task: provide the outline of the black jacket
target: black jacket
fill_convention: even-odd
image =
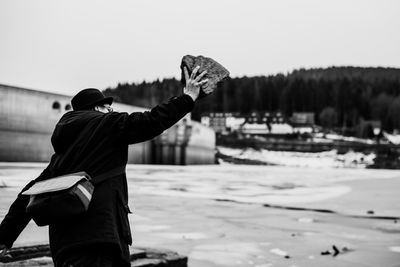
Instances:
[[[171,98],[167,103],[159,105],[147,112],[136,112],[131,114],[114,112],[104,114],[96,111],[72,111],[65,114],[56,125],[51,140],[55,152],[48,166],[38,178],[28,184],[22,191],[26,190],[36,181],[79,171],[85,171],[93,177],[99,175],[119,166],[127,165],[128,145],[149,140],[160,134],[178,121],[194,107],[194,101],[187,95]],[[88,212],[82,216],[66,223],[49,225],[50,247],[55,260],[70,249],[74,249],[92,244],[113,244],[125,262],[129,263],[129,252],[128,247],[132,242],[127,213],[129,213],[126,175],[124,174],[107,180],[96,186]],[[0,244],[4,244],[10,247],[31,219],[25,211],[29,198],[20,194],[11,206],[0,226]]]

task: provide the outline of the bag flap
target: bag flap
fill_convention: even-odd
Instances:
[[[23,192],[22,195],[35,195],[45,193],[53,192],[63,190],[70,188],[80,181],[84,179],[89,180],[88,177],[89,177],[86,173],[82,172],[78,173],[76,173],[57,177],[42,181],[36,183],[30,188],[26,191]]]

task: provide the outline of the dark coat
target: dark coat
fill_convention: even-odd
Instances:
[[[114,112],[104,114],[96,111],[72,111],[65,114],[60,120],[56,126],[51,139],[55,152],[48,166],[36,180],[44,180],[52,177],[84,170],[93,177],[99,175],[119,166],[127,166],[128,145],[145,141],[151,139],[160,134],[178,121],[193,108],[195,102],[187,95],[171,98],[168,103],[165,103],[157,106],[148,112],[136,112],[131,114]],[[129,262],[129,252],[128,247],[132,242],[127,213],[129,213],[128,202],[127,182],[125,173],[116,177],[107,180],[96,186],[88,212],[81,217],[67,223],[53,224],[49,226],[50,247],[55,260],[69,250],[92,244],[113,244],[125,262]],[[29,198],[19,194],[0,226],[0,244],[4,244],[10,247],[31,219],[25,210]],[[28,189],[35,181],[31,181],[23,190]]]

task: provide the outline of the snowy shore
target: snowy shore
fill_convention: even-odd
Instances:
[[[272,165],[296,167],[327,168],[365,168],[368,166],[373,164],[376,156],[374,153],[366,154],[359,152],[350,151],[344,154],[338,154],[336,150],[334,150],[323,152],[312,153],[300,152],[278,151],[272,151],[263,149],[257,150],[250,148],[245,148],[241,149],[218,146],[218,152],[222,154],[233,158],[245,160],[252,160],[265,163],[267,165]],[[222,159],[218,162],[221,164],[228,163]]]

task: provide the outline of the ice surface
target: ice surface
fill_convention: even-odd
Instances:
[[[250,254],[257,255],[262,254],[262,250],[254,243],[249,243],[243,242],[241,243],[224,243],[214,244],[200,245],[195,247],[192,252],[189,256],[190,259],[210,261],[216,264],[235,266],[235,265],[240,266],[240,264],[248,260]]]
[[[389,251],[400,253],[400,246],[395,246],[388,248],[391,250]]]
[[[400,181],[398,171],[362,169],[305,168],[274,166],[222,165],[191,166],[129,165],[127,171],[130,204],[134,213],[129,216],[136,245],[171,249],[189,257],[189,266],[195,267],[238,266],[246,267],[257,266],[352,266],[397,266],[399,259],[398,220],[377,218],[380,215],[399,216],[400,205],[399,196]],[[11,186],[7,188],[0,188],[1,214],[4,215],[17,193],[29,180],[34,179],[47,164],[38,164],[27,167],[19,164],[3,163],[0,166],[0,179]],[[46,227],[38,228],[31,222],[15,244],[22,245],[48,242]],[[290,207],[331,209],[339,213],[327,213],[310,210],[265,207],[260,204],[270,204],[275,201],[281,205],[285,204]],[[347,247],[350,251],[335,257],[320,256],[320,251],[331,250],[333,243],[340,249]],[[289,253],[290,259],[270,253],[275,248]],[[373,210],[375,215],[366,215],[368,210]],[[236,203],[231,201],[242,201],[249,204]],[[214,201],[220,199],[229,201]]]
[[[318,203],[332,199],[339,199],[343,196],[348,195],[353,191],[352,186],[346,181],[354,181],[370,179],[378,180],[398,177],[398,172],[389,170],[352,169],[314,168],[302,168],[271,166],[229,165],[183,166],[149,165],[127,165],[127,175],[130,192],[134,194],[143,194],[198,199],[205,199],[265,205],[301,206],[312,203]],[[35,178],[43,165],[38,165],[34,168],[11,168],[3,165],[3,169],[0,164],[0,180],[10,186],[2,190],[11,191],[20,191],[27,182]],[[349,210],[351,205],[361,213],[366,214],[364,210],[359,208],[356,203],[369,203],[359,200],[349,205],[333,205],[342,210]],[[395,207],[385,205],[385,214],[390,214]],[[364,208],[369,210],[374,206]],[[377,182],[375,188],[381,183]]]
[[[283,256],[283,257],[288,255],[288,254],[287,252],[282,250],[278,248],[274,248],[269,251],[274,254],[279,256]]]

